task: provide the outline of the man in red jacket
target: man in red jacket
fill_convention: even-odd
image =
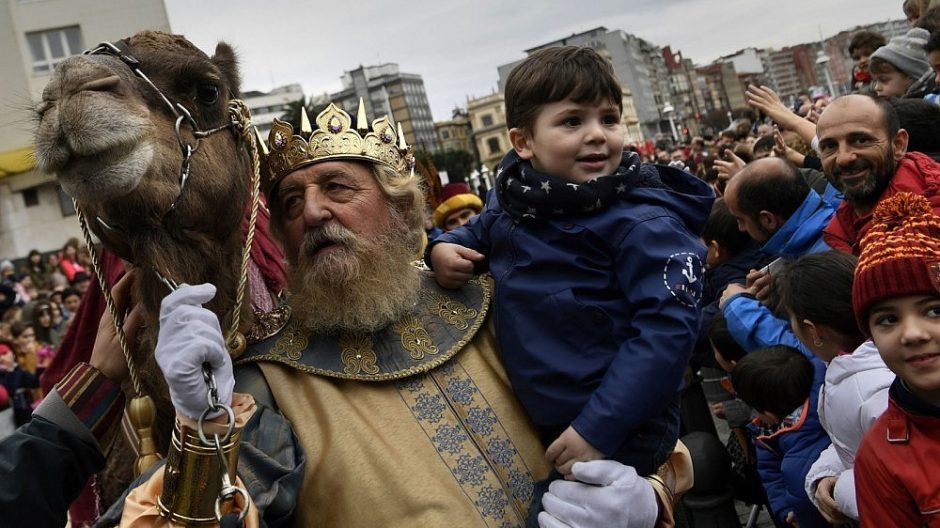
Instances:
[[[824,172],[832,184],[843,192],[844,200],[823,234],[823,238],[832,248],[859,255],[859,242],[867,230],[873,209],[883,200],[900,192],[906,191],[926,196],[935,211],[940,212],[940,164],[920,152],[907,152],[908,132],[900,128],[897,114],[887,101],[864,95],[848,95],[838,98],[829,105],[817,123],[817,134]]]

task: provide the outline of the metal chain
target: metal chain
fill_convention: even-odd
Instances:
[[[242,522],[247,514],[250,507],[250,503],[247,492],[244,488],[234,485],[229,476],[229,468],[222,445],[230,440],[235,428],[235,418],[233,409],[220,401],[217,384],[211,367],[208,363],[204,363],[202,373],[207,386],[207,407],[201,414],[197,422],[197,431],[200,441],[204,446],[215,448],[219,464],[221,477],[221,487],[219,495],[215,502],[215,512],[217,519],[221,522],[223,516],[222,507],[225,503],[234,502],[236,495],[241,495],[243,507],[238,513],[238,523]],[[211,441],[205,434],[205,424],[209,414],[220,410],[227,415],[228,421],[226,432],[221,437],[217,434],[213,434]]]

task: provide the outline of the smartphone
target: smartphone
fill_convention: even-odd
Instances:
[[[784,267],[786,263],[783,257],[778,257],[760,270],[762,272],[766,274],[774,275],[779,273]]]

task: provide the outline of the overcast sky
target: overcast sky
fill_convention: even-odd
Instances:
[[[283,84],[300,83],[307,95],[340,90],[342,72],[362,66],[395,61],[404,72],[422,75],[435,121],[449,119],[454,106],[466,106],[466,98],[490,94],[497,87],[497,66],[523,58],[523,50],[599,26],[624,30],[660,46],[670,45],[700,65],[745,47],[777,47],[817,40],[859,25],[903,18],[902,0],[412,0],[379,2],[372,0],[333,1],[271,0],[165,0],[172,30],[184,35],[210,54],[219,39],[234,45],[240,56],[244,89],[266,91]]]

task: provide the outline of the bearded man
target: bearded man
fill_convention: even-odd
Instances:
[[[883,200],[899,192],[912,192],[927,197],[936,212],[940,212],[940,165],[928,156],[918,152],[907,152],[909,133],[900,127],[897,113],[887,101],[866,95],[853,94],[836,98],[824,111],[817,124],[817,134],[823,169],[831,184],[843,192],[844,200],[823,233],[823,240],[832,248],[858,255],[860,251],[859,243],[867,229],[875,206]]]
[[[331,104],[317,118],[318,130],[312,131],[304,118],[299,135],[288,124],[275,120],[262,170],[275,235],[281,240],[288,259],[289,302],[264,320],[267,336],[235,361],[235,393],[249,393],[257,404],[236,404],[241,437],[238,473],[263,524],[270,526],[524,526],[533,494],[533,482],[546,478],[550,467],[536,433],[517,401],[501,363],[488,314],[493,289],[489,281],[479,277],[460,290],[441,290],[429,273],[411,265],[422,242],[424,197],[411,170],[411,153],[386,117],[366,124],[362,109],[354,129],[350,116]],[[607,459],[575,464],[573,474],[583,482],[555,481],[543,500],[542,526],[671,526],[673,499],[692,484],[689,455],[681,444],[655,477],[640,478],[633,468]],[[219,359],[225,342],[200,305],[212,297],[211,286],[184,286],[163,300],[157,356],[179,415],[193,417],[206,406],[206,392],[199,366],[206,360],[214,366],[221,402],[231,401],[231,363]],[[159,469],[149,484],[136,488],[124,502],[124,521],[153,519],[153,491],[161,478]],[[180,478],[173,468],[166,472],[171,487]]]

